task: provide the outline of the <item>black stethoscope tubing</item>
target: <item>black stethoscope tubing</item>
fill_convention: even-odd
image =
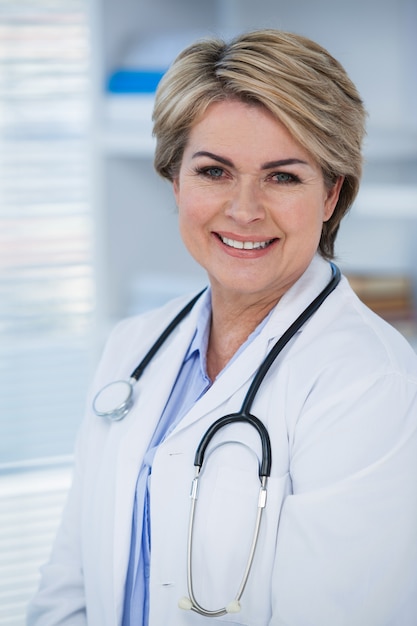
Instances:
[[[130,378],[138,381],[141,376],[142,376],[143,372],[169,336],[182,320],[186,317],[202,294],[207,288],[205,288],[197,294],[175,317],[160,336],[136,368],[131,374]]]

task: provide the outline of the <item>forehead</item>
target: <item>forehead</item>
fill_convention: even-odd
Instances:
[[[226,151],[229,157],[242,157],[247,154],[267,160],[272,160],[290,156],[312,161],[311,157],[307,152],[282,123],[272,113],[262,106],[244,103],[236,100],[228,100],[212,103],[191,127],[184,153],[189,156],[192,152],[204,150],[213,151]]]

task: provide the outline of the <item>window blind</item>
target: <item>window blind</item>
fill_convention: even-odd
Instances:
[[[85,394],[90,375],[89,363],[94,295],[92,265],[92,227],[88,185],[89,177],[88,119],[89,115],[89,35],[86,0],[0,0],[0,625],[24,626],[27,601],[37,586],[39,566],[47,557],[69,483],[71,458],[76,432],[82,416]]]
[[[93,306],[93,293],[91,259],[91,218],[88,198],[88,33],[84,0],[62,0],[58,2],[38,0],[16,2],[0,0],[0,461],[1,465],[71,453],[74,433],[82,411],[82,400],[88,374],[87,341]]]

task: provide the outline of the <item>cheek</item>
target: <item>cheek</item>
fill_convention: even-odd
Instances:
[[[182,198],[177,204],[179,223],[181,229],[186,229],[195,225],[199,222],[199,213],[201,213],[198,208],[198,203],[193,200],[192,194],[187,194],[186,199]]]
[[[195,199],[192,193],[182,194],[177,202],[178,212],[178,218],[179,230],[183,241],[189,251],[197,245],[196,242],[201,240],[201,235],[203,231],[205,217],[205,212],[196,197]]]
[[[201,226],[205,224],[217,213],[218,207],[218,203],[214,194],[206,188],[202,188],[198,186],[187,185],[182,188],[180,192],[175,194],[178,210],[180,223],[182,223],[184,228],[190,227]]]
[[[317,248],[319,243],[322,231],[324,218],[324,207],[320,201],[315,201],[310,199],[303,202],[293,204],[287,207],[285,211],[280,211],[277,217],[276,222],[283,233],[287,243],[295,246],[297,250],[304,249],[308,250]]]
[[[278,210],[274,211],[274,221],[286,234],[299,235],[310,233],[318,229],[321,230],[323,219],[323,211],[321,207],[316,205],[310,200],[281,204]]]

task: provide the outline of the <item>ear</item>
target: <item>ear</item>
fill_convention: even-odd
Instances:
[[[324,217],[323,221],[326,222],[332,217],[335,208],[337,204],[342,186],[345,179],[343,176],[339,176],[333,186],[327,190],[327,194],[325,199],[324,210]]]
[[[172,182],[172,186],[175,199],[177,205],[178,207],[179,193],[179,182],[178,177],[175,177]]]

